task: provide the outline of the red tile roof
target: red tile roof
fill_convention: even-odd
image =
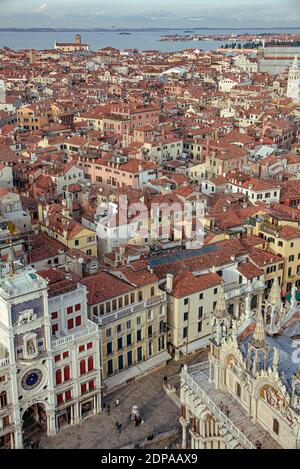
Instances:
[[[179,273],[174,277],[173,284],[173,288],[171,293],[175,298],[180,298],[218,286],[222,284],[223,282],[222,278],[216,273],[209,273],[197,276],[195,276],[189,271],[184,271]]]
[[[98,274],[81,280],[81,283],[87,287],[88,291],[88,305],[95,305],[133,291],[135,290],[135,287],[120,279],[112,275],[107,272],[102,272]]]
[[[249,279],[256,277],[257,277],[263,274],[262,270],[260,269],[251,262],[240,263],[237,269],[243,276]]]

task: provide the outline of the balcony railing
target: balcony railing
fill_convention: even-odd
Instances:
[[[201,402],[205,404],[209,410],[219,423],[223,425],[228,432],[236,439],[243,448],[248,449],[254,449],[255,447],[252,443],[233,423],[220,409],[206,393],[201,387],[192,377],[187,370],[183,369],[181,373],[182,381],[183,384],[187,384],[190,390],[191,390],[200,398]]]
[[[54,305],[57,303],[61,303],[62,299],[60,295],[64,295],[63,300],[71,299],[80,298],[83,296],[85,292],[85,288],[77,284],[78,285],[74,285],[71,287],[67,287],[63,289],[53,291],[51,295],[49,295],[49,305]]]
[[[278,234],[278,230],[277,226],[270,223],[265,222],[261,224],[259,228],[260,230],[270,234],[276,237]]]
[[[165,303],[167,302],[166,295],[164,294],[160,295],[158,295],[154,297],[148,299],[147,302],[147,306],[154,306],[161,303]]]
[[[12,297],[16,297],[18,296],[25,295],[34,291],[38,291],[44,289],[46,289],[46,283],[43,281],[38,280],[40,279],[32,279],[32,282],[30,282],[30,285],[22,285],[19,287],[10,286],[6,286],[2,283],[0,290],[0,294],[3,298],[8,299]]]
[[[254,292],[257,290],[265,287],[264,282],[263,280],[256,280],[251,283],[251,282],[246,283],[248,284],[239,284],[238,282],[226,283],[224,287],[226,299],[229,300],[233,298],[240,297],[244,294]]]
[[[98,329],[97,325],[91,324],[90,324],[80,331],[76,332],[72,334],[67,334],[66,336],[57,338],[57,339],[52,341],[52,347],[55,348],[71,342],[96,333]]]
[[[98,316],[94,314],[92,316],[92,320],[98,325],[102,326],[123,318],[132,314],[156,305],[165,303],[166,299],[165,295],[160,295],[155,297],[144,300],[130,306],[123,308],[111,313],[105,314],[101,316]]]
[[[3,358],[5,359],[1,359],[0,362],[0,368],[3,367],[9,366],[10,364],[10,359],[8,358]]]

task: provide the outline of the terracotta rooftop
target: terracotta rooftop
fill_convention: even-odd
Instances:
[[[107,272],[102,272],[98,274],[84,279],[80,282],[87,287],[88,293],[88,305],[94,305],[109,300],[130,292],[134,291],[136,288],[128,283],[112,275]]]
[[[256,277],[258,277],[263,274],[262,270],[260,269],[251,262],[247,262],[239,264],[237,270],[245,277],[249,279]]]
[[[222,284],[223,282],[222,278],[216,273],[209,273],[197,276],[195,276],[189,271],[182,271],[175,276],[173,282],[173,287],[171,295],[177,298],[180,298],[218,286]]]

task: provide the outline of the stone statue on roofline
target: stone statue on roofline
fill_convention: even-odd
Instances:
[[[290,308],[290,305],[288,304],[283,305],[281,298],[281,289],[278,278],[274,279],[268,298],[265,301],[265,318],[266,328],[269,334],[272,335],[277,334],[280,330],[284,319]]]
[[[229,321],[229,317],[228,319],[226,300],[224,287],[225,286],[221,285],[217,302],[215,309],[212,314],[213,314],[213,323],[215,327],[215,340],[218,345],[220,345],[222,341],[228,339]]]
[[[297,306],[297,302],[298,304],[296,296],[297,292],[296,284],[294,283],[292,287],[291,294],[291,298],[290,303],[292,308],[296,308]]]
[[[278,370],[279,362],[279,353],[277,348],[275,346],[273,349],[274,353],[273,351],[273,370],[276,371]]]

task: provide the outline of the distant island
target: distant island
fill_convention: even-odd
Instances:
[[[172,28],[168,27],[162,28],[79,28],[32,28],[19,28],[5,27],[7,28],[0,27],[0,32],[67,32],[132,32],[153,32],[174,31],[178,31],[191,32],[184,28]],[[266,30],[274,31],[299,30],[300,27],[277,27],[269,28],[271,27],[249,28],[218,28],[198,27],[194,28],[192,32],[201,30],[202,31],[206,30],[208,31],[212,30],[217,31],[238,31],[241,29],[247,31],[268,31]]]

